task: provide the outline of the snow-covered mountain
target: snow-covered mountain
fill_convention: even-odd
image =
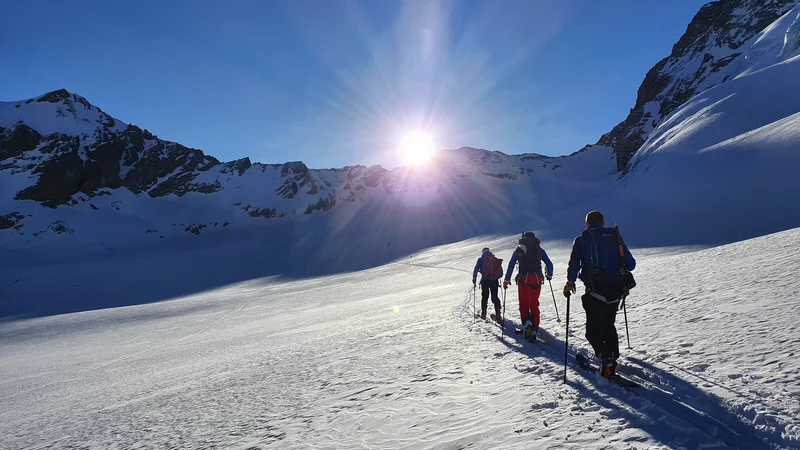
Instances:
[[[731,74],[723,69],[731,65],[736,66],[756,55],[747,55],[745,50],[756,40],[760,32],[768,27],[798,4],[798,0],[720,0],[708,3],[696,14],[684,34],[673,47],[671,54],[660,61],[649,71],[638,90],[636,102],[626,119],[619,124],[611,131],[600,138],[597,145],[614,147],[617,157],[617,170],[624,171],[631,157],[639,149],[662,120],[694,95],[731,79]]]
[[[555,158],[532,154],[510,156],[502,153],[467,148],[440,152],[425,166],[387,170],[379,166],[315,170],[300,162],[273,164],[252,163],[248,158],[222,163],[198,150],[162,140],[144,130],[111,117],[79,95],[60,90],[26,101],[0,103],[0,185],[4,194],[0,201],[0,228],[6,229],[2,243],[12,246],[51,241],[52,234],[75,234],[96,238],[108,225],[127,226],[126,235],[134,239],[148,234],[161,236],[183,232],[206,233],[208,229],[247,225],[259,221],[326,212],[338,207],[352,212],[365,203],[405,203],[414,208],[424,208],[432,202],[437,204],[434,220],[457,211],[458,206],[442,207],[441,203],[452,203],[462,196],[464,202],[491,202],[508,197],[508,189],[529,192],[531,183],[553,184],[549,189],[560,189],[587,165],[596,169],[585,182],[614,173],[609,151]]]
[[[800,205],[800,189],[793,180],[800,165],[800,91],[797,86],[800,75],[800,4],[739,47],[741,55],[717,73],[728,81],[696,94],[664,117],[629,163],[629,173],[621,184],[627,203],[640,203],[649,198],[657,198],[661,211],[698,223],[714,223],[718,228],[747,229],[747,233],[731,238],[736,240],[800,225],[800,211],[791,205]],[[710,228],[699,232],[715,232]]]
[[[729,0],[703,6],[671,54],[651,71],[640,90],[636,113],[596,144],[569,156],[507,155],[500,152],[466,148],[439,152],[428,165],[387,170],[379,166],[313,170],[301,162],[254,164],[248,158],[224,163],[200,151],[159,139],[150,132],[111,117],[78,95],[62,90],[24,101],[0,103],[0,247],[20,250],[18,258],[27,258],[24,250],[36,247],[86,252],[161,244],[164,240],[218,234],[232,236],[282,236],[280,248],[301,254],[336,239],[383,249],[357,258],[346,246],[326,245],[324,258],[315,250],[316,268],[342,267],[363,268],[431,246],[485,234],[535,229],[551,239],[570,239],[571,225],[589,209],[601,208],[622,224],[632,245],[720,244],[800,226],[800,213],[784,205],[797,200],[799,191],[790,182],[792,168],[798,166],[796,114],[800,111],[800,95],[797,90],[798,2]],[[691,222],[690,228],[668,228],[678,218]],[[620,181],[617,177],[621,154],[628,170]],[[630,153],[642,146],[636,157],[628,162]],[[216,245],[216,238],[199,245]]]

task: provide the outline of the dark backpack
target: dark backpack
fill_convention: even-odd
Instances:
[[[584,266],[582,270],[588,275],[592,288],[596,291],[608,289],[610,287],[621,286],[623,290],[623,296],[627,296],[630,289],[634,288],[636,284],[632,274],[627,268],[622,240],[616,225],[614,229],[602,228],[596,228],[594,233],[586,229],[582,234],[584,240],[585,250],[583,262]],[[617,269],[611,273],[607,271],[612,267]]]
[[[482,270],[482,275],[488,279],[499,279],[501,275],[502,268],[502,264],[503,260],[496,258],[491,252],[487,252],[483,255]]]
[[[519,263],[519,271],[523,273],[539,273],[541,270],[541,259],[540,242],[538,238],[529,235],[523,237],[518,241],[517,256]]]
[[[619,259],[615,256],[616,250],[616,239],[610,234],[608,229],[604,228],[594,228],[595,234],[588,229],[584,230],[582,234],[584,246],[584,254],[582,272],[588,275],[591,287],[594,291],[606,290],[611,286],[619,285],[618,274],[608,272],[608,268],[617,264]]]

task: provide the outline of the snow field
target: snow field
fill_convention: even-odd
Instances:
[[[788,251],[800,242],[797,229],[727,246],[678,254],[653,250],[638,252],[637,287],[627,304],[633,350],[623,350],[623,363],[648,389],[637,395],[569,365],[569,384],[562,385],[565,304],[558,292],[565,276],[568,247],[543,243],[556,264],[555,286],[562,324],[557,324],[548,285],[540,298],[546,347],[524,342],[510,328],[501,341],[497,325],[473,320],[471,270],[482,246],[489,244],[500,258],[512,249],[516,238],[477,239],[427,250],[382,267],[349,274],[287,282],[256,279],[171,301],[3,323],[0,327],[0,400],[0,448],[199,448],[464,448],[717,448],[797,448],[800,441],[797,345],[795,301],[782,300],[792,289],[793,278],[779,275],[796,271],[799,262]],[[572,299],[570,351],[589,348],[583,337],[583,309]],[[514,288],[506,298],[507,317],[518,323]],[[624,348],[624,325],[620,314],[618,327]]]

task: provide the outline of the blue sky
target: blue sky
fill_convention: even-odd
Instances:
[[[32,0],[5,5],[0,21],[0,100],[20,100],[62,87],[81,95],[116,118],[144,127],[160,137],[198,148],[224,161],[249,156],[254,161],[273,163],[302,160],[315,169],[356,164],[398,165],[397,146],[405,133],[420,129],[432,134],[439,148],[475,147],[512,153],[568,154],[597,139],[626,117],[647,70],[667,54],[704,1],[646,1],[542,0],[370,1],[328,0],[208,1],[66,2]]]

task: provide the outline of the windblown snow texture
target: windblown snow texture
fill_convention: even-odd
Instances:
[[[437,448],[474,446],[484,448],[800,448],[800,367],[796,304],[786,295],[797,290],[795,280],[782,274],[800,271],[799,260],[786,250],[800,245],[799,229],[720,247],[690,252],[637,251],[639,285],[627,301],[633,350],[623,349],[622,366],[646,386],[636,395],[570,365],[567,385],[562,384],[565,303],[559,295],[562,324],[557,323],[548,291],[542,298],[542,334],[549,345],[537,346],[510,332],[501,340],[498,326],[474,320],[470,268],[483,245],[512,251],[517,237],[470,241],[431,249],[382,267],[351,274],[287,282],[253,280],[166,302],[0,324],[0,399],[0,448],[138,447],[315,448]],[[570,352],[590,348],[584,338],[582,307],[571,302]],[[569,248],[548,248],[556,264],[556,279],[564,277]],[[519,327],[513,286],[506,297],[506,316]],[[33,271],[18,289],[46,284],[46,276]],[[92,268],[63,263],[59,271],[81,273]],[[124,287],[136,274],[118,270],[115,277]],[[70,290],[69,284],[51,283],[51,296]],[[216,255],[213,250],[182,255],[189,260]],[[139,286],[141,296],[161,288],[156,284]],[[624,345],[625,337],[621,314],[618,323]]]

